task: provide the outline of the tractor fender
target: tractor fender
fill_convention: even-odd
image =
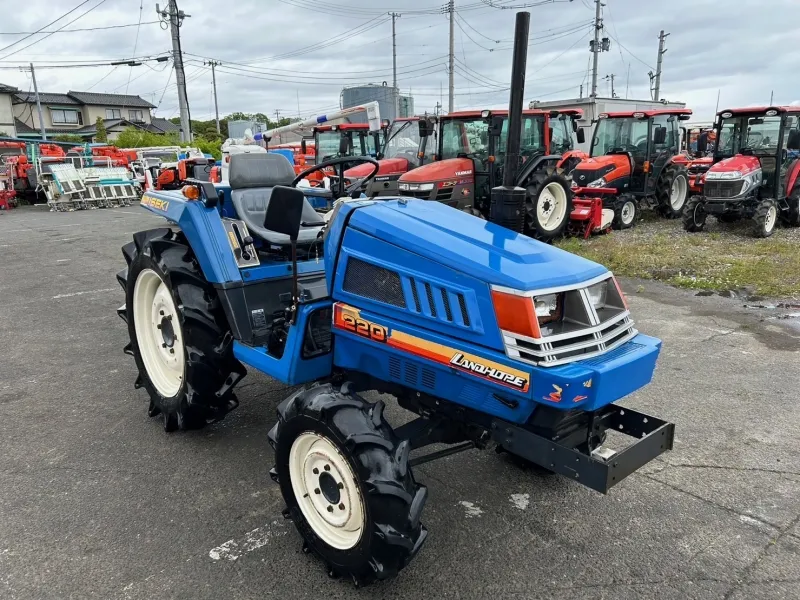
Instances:
[[[525,187],[525,184],[535,172],[543,168],[551,167],[555,168],[561,158],[561,155],[544,155],[531,158],[524,164],[518,173],[516,179],[516,186]]]
[[[574,165],[573,168],[583,160],[589,157],[587,153],[580,150],[570,150],[562,155],[556,166],[559,169],[566,169],[570,171],[573,169],[567,169],[568,164]]]
[[[176,225],[182,230],[191,249],[197,259],[205,279],[212,284],[241,284],[242,278],[234,254],[227,237],[218,208],[207,207],[203,201],[188,201],[180,191],[166,191],[158,192],[149,190],[142,196],[141,203],[142,207]]]

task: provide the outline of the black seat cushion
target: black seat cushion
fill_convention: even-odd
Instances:
[[[230,157],[230,165],[229,180],[231,188],[231,201],[239,218],[246,223],[251,235],[256,236],[273,245],[283,246],[291,243],[288,235],[272,231],[263,226],[273,189],[277,185],[289,186],[295,177],[294,169],[288,159],[279,154],[258,153],[260,154],[235,154]],[[301,227],[297,244],[310,244],[317,241],[321,226]],[[321,218],[308,201],[304,200],[302,216],[303,222],[313,223],[321,221]]]

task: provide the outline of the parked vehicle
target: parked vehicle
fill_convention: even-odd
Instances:
[[[687,204],[683,214],[683,226],[686,231],[697,232],[704,228],[707,215],[714,215],[721,223],[750,219],[755,237],[769,237],[781,220],[788,226],[800,226],[800,185],[797,178],[800,173],[800,106],[783,107],[754,107],[727,109],[718,113],[715,126],[716,134],[712,165],[705,174],[702,195],[693,196]]]
[[[617,229],[633,227],[639,209],[643,206],[654,208],[663,216],[673,218],[680,216],[689,192],[689,177],[686,166],[687,157],[680,153],[680,140],[679,121],[689,119],[692,111],[688,109],[662,109],[632,112],[601,113],[593,134],[590,157],[578,164],[573,172],[573,190],[577,198],[601,197],[603,206],[612,217],[612,226]]]

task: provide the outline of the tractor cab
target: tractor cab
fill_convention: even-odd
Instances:
[[[591,144],[590,157],[579,164],[573,172],[573,189],[579,197],[602,195],[604,208],[615,212],[615,228],[632,227],[640,202],[658,210],[665,216],[673,218],[679,216],[687,198],[689,187],[686,155],[681,153],[681,130],[678,122],[690,119],[692,111],[688,109],[660,109],[648,111],[600,113]]]
[[[370,131],[368,124],[355,123],[355,124],[325,125],[314,128],[314,138],[316,151],[314,164],[319,164],[323,162],[337,158],[367,156],[377,157],[381,149],[382,141],[380,131]]]
[[[800,107],[755,107],[725,110],[718,113],[715,128],[716,139],[713,151],[713,164],[704,175],[703,195],[695,198],[689,211],[684,213],[684,227],[689,231],[700,231],[705,223],[705,216],[710,213],[725,223],[747,217],[754,221],[754,234],[759,237],[770,236],[780,219],[790,226],[800,226],[800,189],[797,184],[800,171]]]
[[[438,142],[435,160],[400,177],[399,190],[402,195],[439,201],[477,215],[488,216],[491,189],[501,183],[506,165],[506,151],[508,132],[508,111],[495,111],[485,110],[457,112],[439,117]],[[565,182],[546,181],[551,175],[559,175],[571,163],[576,165],[583,154],[573,150],[573,133],[578,132],[578,142],[582,140],[583,131],[577,127],[577,120],[583,115],[581,110],[572,109],[564,111],[523,110],[521,132],[520,165],[513,165],[518,185],[528,188],[531,195],[527,230],[536,230],[536,236],[546,240],[560,234],[569,214],[568,207],[570,203],[569,184],[565,183],[566,190],[556,190],[557,185]],[[534,214],[539,200],[544,202],[542,214]],[[540,196],[550,184],[555,184],[549,190],[543,200]],[[555,218],[550,226],[542,220],[550,221],[551,216]]]
[[[433,121],[428,118],[410,117],[396,119],[386,128],[385,139],[379,155],[380,168],[377,176],[372,180],[371,185],[363,190],[368,197],[397,195],[399,178],[405,173],[431,160],[436,148],[436,138],[433,129]],[[345,171],[345,177],[351,180],[365,177],[370,171],[370,165],[363,164]],[[421,120],[425,120],[425,125],[420,127]]]

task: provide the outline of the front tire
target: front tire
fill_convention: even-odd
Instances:
[[[134,241],[123,247],[123,254],[129,266],[118,274],[117,278],[126,293],[126,304],[117,312],[127,322],[130,342],[124,351],[133,355],[139,372],[135,387],[145,387],[150,397],[149,416],[161,415],[165,431],[202,428],[208,421],[218,420],[238,405],[231,390],[246,372],[233,355],[232,340],[222,308],[213,288],[204,278],[197,262],[182,233],[176,233],[169,229],[158,229],[134,234]]]
[[[704,204],[702,196],[693,196],[686,204],[683,211],[682,222],[684,230],[688,232],[701,232],[705,226],[707,215],[704,209]]]
[[[359,585],[393,577],[415,556],[426,539],[427,531],[419,520],[427,495],[427,488],[416,483],[408,463],[409,442],[399,440],[383,416],[383,402],[371,404],[348,390],[348,383],[340,388],[327,384],[299,391],[278,406],[278,421],[267,437],[275,450],[276,466],[274,472],[287,505],[286,513],[292,520],[305,542],[304,548],[317,554],[326,564],[329,574],[351,578]]]
[[[657,209],[659,213],[668,218],[680,218],[689,196],[689,185],[688,172],[686,168],[675,164],[665,166],[656,185],[655,196],[657,203]]]
[[[634,195],[624,194],[618,198],[614,205],[614,218],[612,222],[612,228],[618,230],[631,228],[635,223],[638,211],[637,201]]]
[[[765,198],[760,201],[752,217],[753,235],[759,238],[765,238],[771,236],[774,232],[777,225],[779,210],[776,200],[772,198]]]
[[[800,226],[800,186],[796,186],[787,199],[789,209],[785,217],[785,224],[791,227],[796,227]]]
[[[534,174],[527,189],[526,206],[526,235],[544,241],[550,241],[563,236],[569,222],[573,204],[573,196],[568,178],[554,172],[548,175],[544,170]]]

